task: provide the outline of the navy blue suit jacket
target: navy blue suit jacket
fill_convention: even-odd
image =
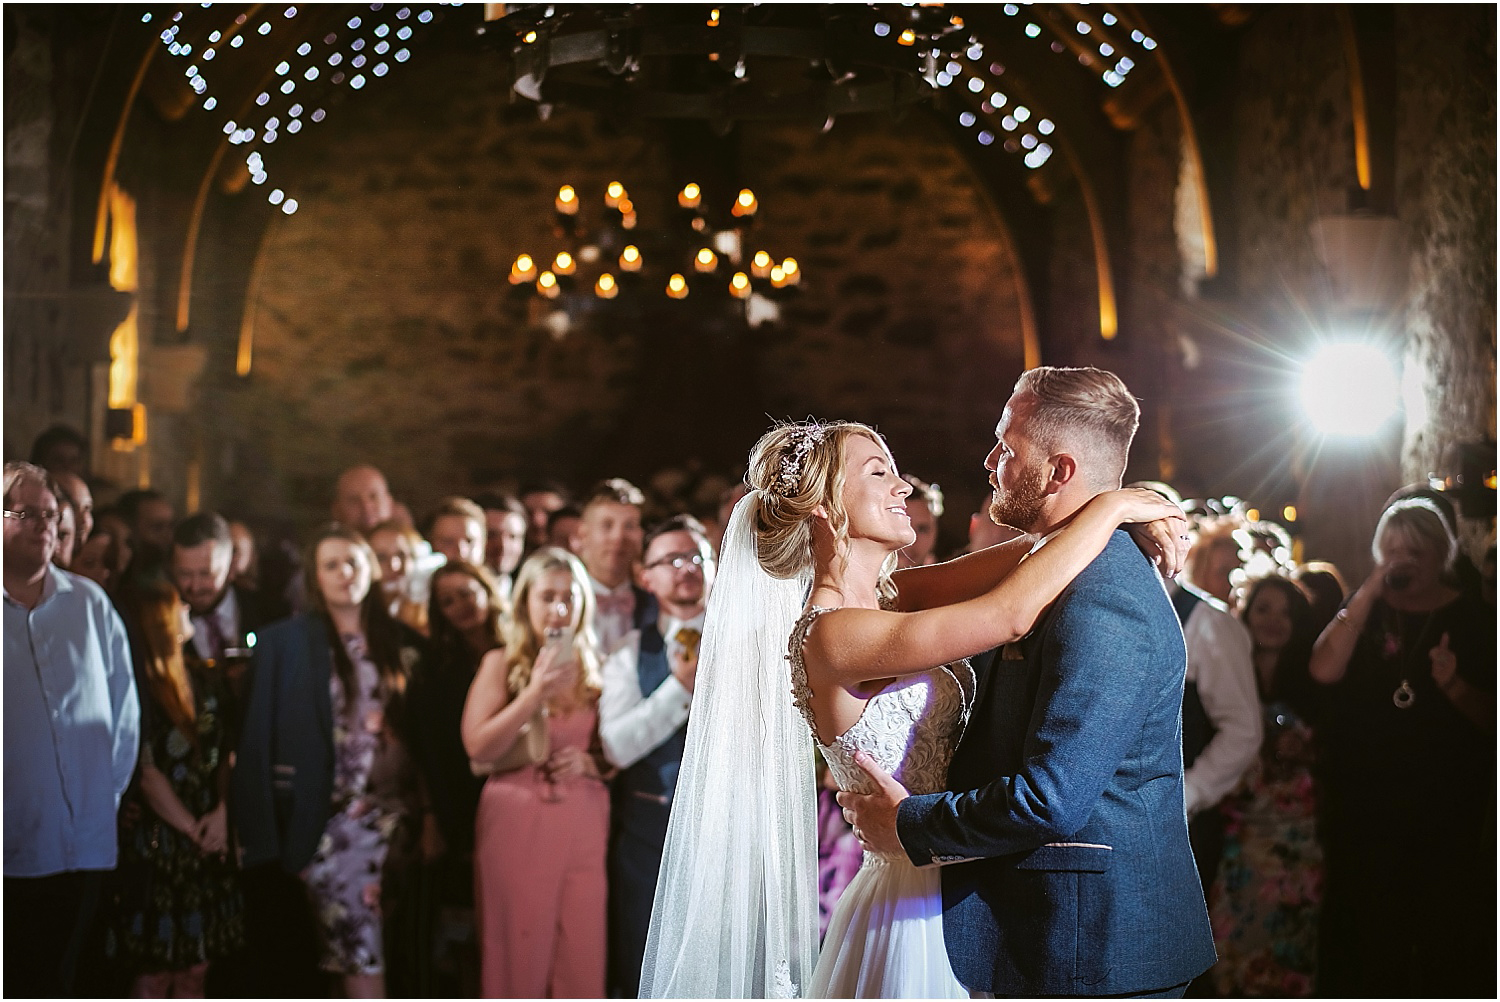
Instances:
[[[330,688],[333,654],[329,632],[319,616],[301,615],[259,631],[251,668],[250,694],[232,780],[234,819],[244,853],[244,867],[278,860],[289,872],[298,873],[311,861],[331,812],[334,765],[332,706]]]
[[[957,863],[943,870],[945,938],[954,973],[967,988],[1005,995],[1103,995],[1150,992],[1187,982],[1213,964],[1215,955],[1203,894],[1189,845],[1183,795],[1180,718],[1186,661],[1181,629],[1156,572],[1124,531],[1116,531],[1103,553],[1073,581],[1026,640],[1002,649],[983,676],[971,721],[949,767],[949,792],[908,797],[899,807],[898,834],[914,864]]]

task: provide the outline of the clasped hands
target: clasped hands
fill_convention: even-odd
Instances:
[[[218,806],[197,820],[190,830],[184,833],[197,845],[202,854],[224,857],[229,849],[226,805],[222,800]]]
[[[908,791],[888,773],[883,770],[864,752],[857,752],[853,760],[872,781],[876,792],[865,794],[846,791],[838,793],[836,798],[845,819],[853,828],[853,832],[865,850],[889,856],[906,855],[897,833],[896,822],[900,803],[909,796]]]
[[[544,777],[550,782],[555,783],[575,777],[602,780],[598,764],[588,750],[575,746],[563,746],[554,750],[547,760],[541,767]]]

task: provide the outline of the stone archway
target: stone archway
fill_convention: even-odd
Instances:
[[[516,253],[550,254],[551,201],[561,183],[574,184],[587,204],[618,178],[645,215],[666,213],[680,182],[664,144],[612,133],[590,114],[560,112],[545,121],[507,119],[503,91],[464,55],[410,68],[405,87],[351,102],[298,152],[299,211],[268,231],[254,291],[254,364],[248,378],[223,381],[223,427],[236,429],[221,496],[267,516],[306,521],[322,515],[329,483],[341,466],[360,458],[387,468],[395,490],[419,512],[442,494],[538,472],[581,483],[605,475],[643,476],[689,460],[731,474],[768,418],[813,414],[874,421],[887,433],[905,468],[958,489],[956,517],[984,491],[979,465],[1005,392],[1023,366],[1018,275],[997,221],[951,141],[926,117],[845,119],[827,134],[794,126],[742,125],[732,171],[762,197],[755,240],[803,262],[807,279],[778,326],[733,334],[663,311],[660,294],[644,319],[578,325],[559,341],[516,303],[505,277]]]

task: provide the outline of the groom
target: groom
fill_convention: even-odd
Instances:
[[[949,766],[949,792],[913,796],[861,755],[861,764],[879,786],[875,795],[839,794],[867,848],[907,854],[915,865],[961,863],[943,871],[945,941],[954,974],[974,994],[1178,997],[1216,959],[1203,895],[1191,853],[1184,807],[1180,722],[1185,666],[1183,635],[1159,579],[1128,534],[1119,530],[1103,552],[1062,594],[1029,636],[1000,650],[982,678],[968,729]],[[996,429],[997,445],[985,462],[993,485],[992,518],[1034,534],[1042,545],[1095,495],[1120,486],[1140,410],[1119,377],[1103,370],[1040,368],[1023,373]]]

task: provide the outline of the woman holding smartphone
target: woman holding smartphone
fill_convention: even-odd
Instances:
[[[1380,518],[1371,549],[1377,566],[1315,642],[1308,673],[1322,686],[1318,753],[1322,801],[1319,825],[1326,860],[1317,995],[1332,997],[1472,997],[1493,995],[1495,926],[1495,615],[1492,607],[1459,589],[1453,573],[1459,543],[1436,505],[1416,498],[1393,503]]]
[[[548,547],[532,555],[520,568],[513,593],[514,611],[504,626],[504,646],[483,656],[464,707],[461,730],[464,746],[477,771],[492,771],[481,796],[475,833],[475,873],[482,990],[484,997],[602,997],[605,985],[606,852],[609,820],[609,797],[598,734],[599,656],[593,630],[593,592],[583,565],[570,552]]]

